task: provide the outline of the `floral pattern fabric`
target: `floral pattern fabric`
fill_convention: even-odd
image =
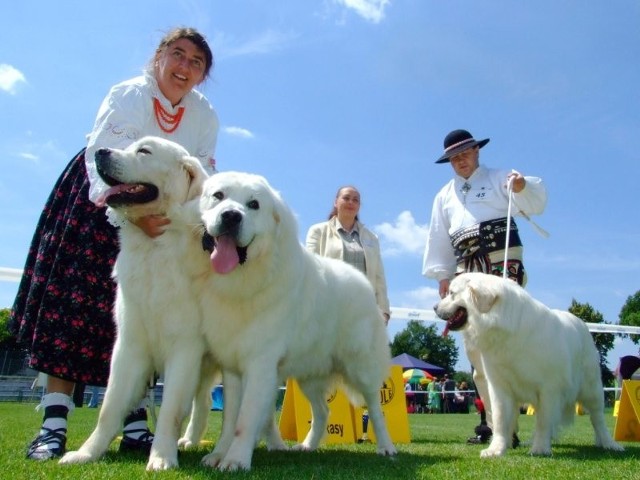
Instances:
[[[10,329],[29,354],[29,365],[35,370],[71,381],[94,385],[107,385],[110,360],[115,336],[115,325],[112,313],[116,287],[111,275],[118,251],[118,230],[108,223],[104,208],[98,208],[88,199],[89,183],[86,172],[83,149],[67,166],[58,180],[46,203],[36,228],[28,254],[22,278],[10,317]]]

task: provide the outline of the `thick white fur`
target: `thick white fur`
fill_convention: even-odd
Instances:
[[[310,450],[317,447],[325,432],[328,415],[326,399],[336,378],[340,378],[349,391],[361,394],[368,407],[378,443],[378,453],[391,456],[397,452],[389,436],[379,402],[379,390],[390,369],[390,354],[384,321],[377,307],[373,290],[365,276],[344,262],[320,257],[307,252],[299,242],[295,217],[277,192],[260,176],[235,172],[213,175],[205,184],[201,202],[202,219],[208,233],[215,237],[220,230],[224,212],[235,212],[241,216],[237,236],[237,245],[248,247],[246,262],[228,273],[211,275],[201,296],[210,347],[223,369],[225,405],[222,435],[213,452],[203,458],[203,463],[224,470],[250,469],[253,452],[261,427],[269,422],[278,387],[285,378],[294,377],[311,403],[313,418],[311,430],[299,448]]]
[[[536,426],[530,453],[534,455],[550,455],[552,438],[562,426],[570,424],[574,420],[576,402],[580,402],[590,414],[590,419],[595,432],[595,444],[605,449],[622,450],[621,446],[614,441],[606,427],[603,413],[604,401],[599,364],[599,356],[585,322],[568,312],[551,309],[535,299],[513,281],[480,273],[465,273],[451,281],[449,294],[436,305],[436,315],[446,320],[462,307],[467,310],[467,322],[459,328],[463,335],[465,348],[479,350],[489,389],[489,395],[493,410],[493,436],[490,445],[480,453],[483,458],[503,455],[511,441],[511,436],[516,426],[519,405],[530,402],[535,408]]]
[[[129,205],[115,208],[117,212],[131,219],[144,215],[161,214],[170,218],[171,222],[160,237],[152,239],[131,222],[125,222],[120,229],[121,250],[118,256],[114,273],[118,286],[115,310],[117,333],[111,364],[111,370],[104,401],[95,430],[77,452],[67,452],[60,463],[83,463],[96,460],[102,456],[115,436],[120,432],[124,418],[142,397],[149,380],[155,372],[164,373],[164,392],[147,470],[163,470],[178,465],[177,444],[181,424],[195,396],[192,422],[180,444],[187,446],[198,443],[204,431],[210,406],[210,391],[215,379],[215,366],[207,356],[204,339],[201,334],[201,314],[194,292],[195,279],[208,273],[209,264],[207,255],[201,247],[198,204],[202,186],[207,175],[197,159],[189,156],[186,150],[175,143],[158,138],[146,137],[134,143],[125,150],[110,149],[108,161],[112,176],[125,183],[144,182],[155,184],[159,190],[159,197],[150,203]]]

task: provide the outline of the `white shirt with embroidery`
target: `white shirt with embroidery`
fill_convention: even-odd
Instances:
[[[453,277],[456,266],[456,259],[450,238],[451,234],[462,228],[468,227],[477,223],[507,216],[508,204],[507,178],[510,172],[505,170],[491,169],[480,165],[468,180],[456,175],[440,190],[434,199],[430,224],[423,260],[422,275],[439,281]],[[526,186],[520,193],[514,193],[512,209],[512,215],[534,215],[542,213],[546,205],[547,197],[546,188],[539,177],[525,176]]]

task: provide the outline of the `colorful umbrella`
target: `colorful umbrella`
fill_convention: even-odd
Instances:
[[[424,370],[412,368],[407,370],[403,372],[403,378],[405,382],[414,383],[419,383],[423,384],[427,383],[432,380],[433,380],[433,376]]]

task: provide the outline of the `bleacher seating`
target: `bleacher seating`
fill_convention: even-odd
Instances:
[[[35,402],[39,402],[43,394],[43,387],[39,386],[32,388],[36,377],[14,376],[0,376],[0,401]]]

